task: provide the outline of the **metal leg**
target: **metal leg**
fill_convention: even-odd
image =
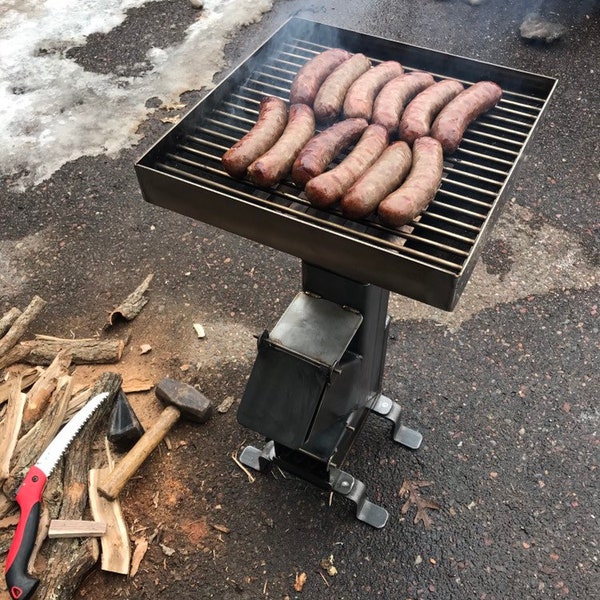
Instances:
[[[394,425],[392,436],[394,441],[415,450],[420,447],[423,437],[421,433],[416,430],[407,427],[401,424],[400,415],[401,417],[401,410],[400,405],[384,395],[380,395],[375,405],[371,410],[375,413],[391,421]]]
[[[274,441],[270,441],[263,447],[262,451],[257,448],[252,446],[248,446],[244,448],[239,457],[240,462],[244,465],[260,472],[265,473],[269,471],[272,465],[272,461],[275,455],[274,445]]]
[[[351,475],[333,467],[330,471],[330,484],[333,491],[353,501],[356,505],[356,518],[378,529],[383,528],[387,523],[389,516],[388,512],[383,508],[369,501],[366,496],[366,489],[364,483],[356,479]]]

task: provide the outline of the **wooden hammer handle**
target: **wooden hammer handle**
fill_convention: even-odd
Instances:
[[[118,464],[112,472],[98,484],[98,491],[103,496],[113,501],[152,451],[157,447],[180,417],[180,412],[175,406],[169,406],[164,409],[156,422],[147,430],[133,447]]]

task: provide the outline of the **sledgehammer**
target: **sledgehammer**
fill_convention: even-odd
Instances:
[[[158,419],[142,436],[108,476],[98,486],[99,493],[110,500],[114,500],[149,455],[165,437],[183,414],[190,420],[200,423],[206,422],[212,416],[212,405],[206,397],[190,385],[166,377],[157,386],[155,392],[159,399],[168,405],[162,412]]]

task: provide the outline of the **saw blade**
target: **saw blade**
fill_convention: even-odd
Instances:
[[[78,432],[83,426],[95,411],[109,396],[109,392],[103,392],[91,398],[69,421],[59,432],[47,447],[40,457],[35,466],[44,472],[47,477],[49,476],[64,453]]]

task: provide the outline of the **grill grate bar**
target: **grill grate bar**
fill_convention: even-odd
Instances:
[[[496,131],[505,133],[510,135],[517,136],[525,140],[527,137],[527,133],[504,127],[490,123],[488,123],[482,120],[478,124],[479,126]],[[523,144],[523,142],[509,139],[505,139],[506,142],[521,145]],[[503,137],[499,139],[504,139]]]
[[[324,222],[321,217],[264,199],[237,189],[232,189],[230,185],[222,184],[215,181],[165,163],[157,163],[161,168],[167,171],[201,183],[217,187],[227,193],[235,192],[236,196],[241,196],[254,202],[258,202],[310,220],[322,226]],[[462,267],[459,263],[402,245],[368,233],[357,231],[346,226],[327,220],[324,224],[339,231],[356,235],[365,240],[395,251],[431,261],[441,266],[457,271]],[[392,237],[403,237],[407,240],[418,241],[426,245],[443,250],[456,256],[468,256],[468,252],[456,247],[433,240],[417,237],[413,237],[411,233],[403,235],[401,231],[393,230],[368,222],[370,228]],[[173,153],[167,153],[166,157],[171,160],[197,169],[201,171],[229,178],[224,171],[195,161]],[[273,195],[284,198],[307,209],[319,212],[305,201],[293,195],[276,190],[268,190]],[[181,147],[185,150],[203,158],[216,159],[215,157],[193,148]],[[439,235],[460,240],[459,236],[437,228]],[[472,239],[465,238],[461,240],[472,244]]]
[[[430,205],[433,208],[438,207],[458,213],[470,218],[485,221],[486,215],[468,210],[461,207],[445,203],[435,198]],[[481,228],[462,221],[459,222],[461,227],[474,231],[480,231]],[[435,214],[436,218],[447,219],[443,215]]]
[[[476,140],[469,136],[465,134],[461,142],[467,142],[475,146],[489,150],[493,152],[500,152],[512,156],[516,158],[519,154],[518,152],[509,150],[501,147],[495,146]],[[482,155],[487,160],[497,161],[501,160],[494,156]],[[466,133],[472,134],[474,133],[484,136],[479,132],[474,132],[468,129]],[[509,161],[506,161],[507,164],[513,164]],[[501,141],[502,141],[502,138],[497,138]]]
[[[444,183],[445,183],[457,186],[477,193],[495,198],[497,195],[497,193],[492,191],[481,188],[453,179],[447,175],[442,178],[442,187]]]
[[[496,174],[506,178],[507,175],[507,171],[504,171],[490,167],[486,165],[475,163],[464,159],[453,157],[446,157],[445,160],[453,164],[461,166],[465,166],[469,168],[477,169]]]
[[[488,183],[495,186],[500,187],[502,186],[503,182],[478,175],[475,173],[468,171],[461,170],[455,167],[446,167],[446,172],[450,174],[455,174],[460,175],[464,177],[475,179],[482,182]]]
[[[489,203],[466,196],[447,190],[442,187],[438,188],[438,193],[441,193],[461,201],[467,202],[476,206],[481,206],[482,208],[489,209],[493,206],[493,203]]]

